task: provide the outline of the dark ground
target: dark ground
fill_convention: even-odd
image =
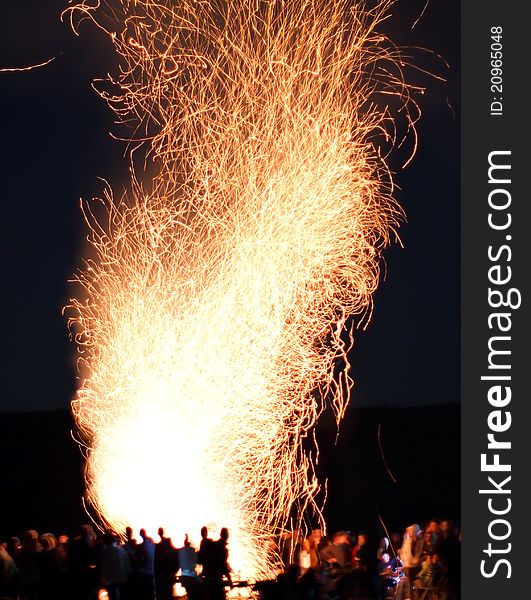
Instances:
[[[320,427],[321,450],[318,471],[321,477],[328,476],[325,515],[330,531],[367,529],[375,532],[379,527],[379,513],[390,530],[400,530],[412,522],[422,523],[430,517],[449,517],[459,521],[460,487],[460,407],[456,404],[403,408],[350,408],[340,431],[339,441],[335,446],[335,429],[332,419],[326,416]],[[71,436],[72,423],[70,414],[63,410],[46,412],[0,413],[1,499],[0,537],[17,534],[28,528],[59,533],[70,532],[88,520],[82,505],[83,483],[82,478],[83,460],[81,452]],[[378,441],[379,424],[381,446],[389,469],[396,481],[392,479],[383,461]]]

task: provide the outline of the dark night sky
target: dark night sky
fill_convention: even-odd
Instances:
[[[83,237],[83,225],[78,200],[102,194],[101,176],[119,193],[125,183],[127,165],[122,144],[111,139],[108,132],[113,129],[113,115],[90,87],[91,79],[104,76],[114,66],[111,44],[87,23],[81,27],[82,36],[78,39],[58,16],[67,3],[56,0],[33,0],[23,3],[8,3],[2,10],[0,29],[0,67],[22,66],[57,57],[49,66],[28,72],[0,73],[0,93],[2,196],[2,386],[0,410],[34,410],[66,408],[75,391],[74,346],[69,341],[61,310],[69,298],[68,279],[79,263]],[[398,45],[419,46],[435,52],[415,51],[416,62],[448,78],[446,84],[415,72],[410,75],[428,88],[421,101],[423,118],[418,127],[420,147],[414,162],[405,171],[397,170],[398,198],[407,213],[408,223],[400,229],[404,249],[395,246],[386,252],[386,278],[376,294],[373,320],[366,332],[359,335],[352,356],[355,381],[354,405],[416,405],[459,401],[460,289],[459,97],[459,9],[457,1],[432,0],[415,29],[410,28],[424,7],[425,0],[401,1],[395,7],[387,30]],[[442,55],[451,66],[448,70],[436,54]]]

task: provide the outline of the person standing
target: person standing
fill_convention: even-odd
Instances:
[[[176,573],[179,567],[178,560],[178,554],[172,543],[171,539],[164,536],[164,530],[162,527],[157,531],[161,541],[155,546],[154,559],[154,570],[155,594],[157,600],[171,600],[173,596],[173,589],[175,582]]]
[[[20,591],[20,600],[37,600],[41,581],[40,556],[41,547],[38,540],[38,534],[36,530],[27,530],[22,537],[22,544],[20,552],[16,555],[15,562],[19,573]]]
[[[122,545],[119,545],[117,538],[112,532],[107,532],[104,537],[103,546],[101,553],[101,575],[102,583],[108,594],[109,600],[124,600],[125,595],[124,591],[131,575],[131,566],[128,554]]]
[[[208,560],[209,560],[211,554],[209,551],[209,546],[213,543],[212,539],[208,537],[208,530],[206,526],[201,527],[201,540],[199,550],[197,554],[197,562],[202,568],[202,575],[204,576],[209,570]]]
[[[41,580],[40,592],[41,600],[69,600],[66,583],[67,567],[67,557],[64,548],[59,545],[56,537],[51,533],[46,533],[40,536],[40,542],[42,549],[40,556]]]
[[[3,543],[0,543],[0,597],[13,598],[18,598],[17,581],[18,570],[13,558],[7,551]]]
[[[225,600],[225,585],[227,584],[232,587],[231,570],[228,561],[228,541],[229,533],[227,528],[222,528],[220,534],[219,540],[212,542],[206,546],[206,554],[204,558],[203,574],[203,579],[208,600]]]
[[[181,574],[181,582],[186,591],[188,600],[198,600],[200,597],[200,580],[196,572],[197,560],[197,552],[192,546],[188,538],[188,534],[186,534],[183,547],[178,550],[178,557]]]
[[[419,524],[414,524],[407,527],[404,534],[401,548],[399,553],[405,576],[399,583],[396,593],[397,598],[411,598],[413,582],[420,570],[423,541]]]
[[[420,570],[422,552],[423,548],[423,540],[420,528],[418,524],[414,524],[407,527],[404,534],[402,546],[400,550],[400,556],[406,577],[412,582]]]
[[[122,593],[123,597],[123,600],[139,600],[138,596],[139,584],[137,557],[137,542],[133,535],[133,531],[132,527],[128,526],[125,531],[125,541],[122,546],[128,556],[131,568],[131,574],[127,583]]]
[[[82,525],[79,534],[69,546],[67,563],[68,567],[68,577],[71,597],[77,600],[96,600],[98,595],[99,573],[99,558],[96,546],[96,536],[91,525]]]
[[[147,534],[145,529],[140,529],[140,535],[142,542],[136,546],[138,573],[138,593],[137,595],[139,600],[154,600],[154,565],[155,543]]]

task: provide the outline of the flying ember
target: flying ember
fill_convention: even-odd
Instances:
[[[87,451],[87,501],[102,522],[116,530],[165,527],[179,542],[186,531],[193,540],[203,525],[230,530],[231,567],[246,577],[271,577],[280,558],[273,542],[290,523],[297,523],[310,511],[319,515],[311,431],[323,409],[331,406],[339,424],[349,399],[348,350],[351,343],[350,318],[363,327],[370,317],[382,250],[395,235],[403,213],[393,199],[392,177],[384,159],[396,138],[395,116],[400,110],[411,132],[418,112],[403,81],[401,55],[377,30],[392,4],[386,0],[368,10],[362,2],[303,0],[234,0],[229,1],[119,0],[79,4],[68,11],[74,29],[82,18],[90,18],[111,37],[120,61],[119,74],[98,89],[122,122],[131,126],[131,184],[120,201],[107,190],[104,201],[82,203],[91,246],[69,307],[69,325],[79,350],[79,386],[72,408]]]

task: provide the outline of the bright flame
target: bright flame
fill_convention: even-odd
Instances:
[[[231,565],[246,577],[271,576],[279,559],[271,541],[309,508],[320,513],[314,501],[319,488],[312,469],[316,455],[301,447],[324,407],[331,404],[339,422],[347,404],[350,385],[344,327],[349,315],[366,324],[371,312],[371,297],[378,283],[380,253],[402,216],[391,198],[392,182],[377,141],[392,144],[395,131],[388,104],[403,109],[409,102],[408,88],[402,82],[398,52],[375,30],[390,8],[386,0],[370,11],[357,4],[311,0],[249,0],[213,1],[115,0],[110,21],[100,9],[83,3],[69,13],[90,17],[110,35],[121,58],[121,73],[113,92],[99,91],[124,122],[136,121],[136,138],[148,139],[148,154],[156,168],[150,185],[142,188],[133,171],[130,200],[115,201],[107,193],[105,218],[94,216],[95,205],[82,205],[96,255],[76,279],[84,288],[72,302],[71,324],[79,347],[82,378],[72,411],[87,443],[87,497],[101,518],[119,532],[129,525],[155,530],[161,524],[175,535],[197,536],[201,525],[230,528]],[[339,361],[348,366],[334,376]]]

